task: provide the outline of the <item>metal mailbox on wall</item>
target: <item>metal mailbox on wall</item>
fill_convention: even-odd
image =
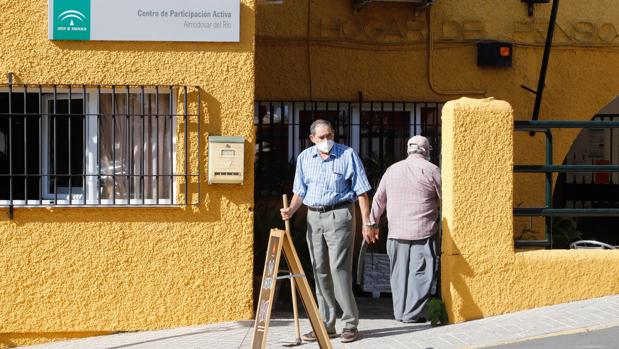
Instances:
[[[242,184],[244,180],[244,137],[236,136],[209,136],[208,141],[208,184],[220,183],[233,184]]]

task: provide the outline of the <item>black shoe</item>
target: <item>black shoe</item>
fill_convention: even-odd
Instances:
[[[343,343],[349,343],[354,341],[358,339],[359,335],[359,331],[355,328],[351,329],[347,329],[345,328],[342,332],[340,337],[341,339],[340,341]]]
[[[426,323],[427,321],[427,319],[423,317],[421,317],[417,319],[406,320],[402,320],[403,323]]]
[[[317,341],[316,335],[315,335],[314,331],[311,331],[307,333],[302,335],[301,338],[303,340],[307,342],[313,342]],[[329,338],[333,338],[337,337],[337,333],[335,332],[327,332]]]

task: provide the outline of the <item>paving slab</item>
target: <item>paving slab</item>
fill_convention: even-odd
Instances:
[[[538,339],[555,334],[584,332],[619,326],[619,295],[606,297],[539,308],[446,326],[432,327],[428,324],[408,324],[400,323],[390,318],[391,299],[383,299],[359,298],[358,302],[362,318],[359,323],[360,339],[354,343],[343,344],[337,339],[332,340],[333,348],[392,348],[397,349],[480,348],[532,339]],[[204,325],[154,331],[131,332],[22,347],[33,349],[100,349],[203,348],[250,348],[253,320]],[[289,312],[277,311],[273,316],[267,338],[269,348],[284,348],[284,342],[294,340],[293,321]],[[308,332],[311,328],[309,321],[305,317],[300,320],[301,333]],[[319,348],[316,343],[304,343],[298,348],[309,349]],[[338,330],[342,326],[338,322]]]

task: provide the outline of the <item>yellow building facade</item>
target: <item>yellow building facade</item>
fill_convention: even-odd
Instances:
[[[132,85],[131,96],[140,96],[140,87],[146,85],[150,92],[156,87],[176,102],[170,113],[182,115],[185,104],[188,108],[190,137],[183,143],[184,121],[177,116],[174,138],[176,173],[202,173],[199,193],[196,177],[190,177],[187,192],[183,188],[184,176],[174,180],[176,205],[161,207],[70,207],[51,205],[25,208],[16,206],[11,220],[8,209],[3,207],[0,237],[6,252],[0,258],[2,273],[0,291],[0,347],[123,331],[152,329],[240,319],[252,317],[252,291],[253,153],[246,150],[244,184],[207,184],[207,136],[244,136],[247,148],[253,143],[254,59],[255,1],[240,1],[240,41],[228,43],[201,42],[48,41],[48,1],[23,2],[5,1],[0,3],[2,41],[0,67],[4,81],[2,92],[8,93],[8,72],[13,74],[13,93],[23,96],[23,84],[28,84],[31,92],[38,91],[38,84],[57,84],[58,98],[67,98],[68,85],[73,85],[73,96],[80,94],[85,83],[88,95],[98,88],[108,91],[115,85],[118,110],[126,85]],[[189,147],[189,172],[183,170],[185,146]],[[201,117],[201,135],[196,132],[197,114]],[[43,93],[52,94],[52,86],[43,86]],[[183,193],[189,193],[189,205],[185,205]],[[188,87],[187,103],[184,99],[184,87]],[[198,162],[198,138],[202,156]]]
[[[619,254],[566,251],[514,251],[513,237],[527,222],[511,217],[513,205],[542,206],[543,176],[512,175],[512,164],[543,162],[544,138],[512,133],[513,119],[529,120],[535,97],[520,86],[537,87],[550,4],[535,5],[532,17],[522,1],[435,0],[433,5],[417,11],[412,4],[377,2],[355,8],[353,1],[293,0],[273,5],[241,0],[239,43],[54,41],[47,39],[47,1],[0,2],[2,94],[8,92],[10,74],[16,93],[27,93],[17,85],[55,85],[66,95],[68,86],[92,90],[144,86],[171,89],[172,109],[190,119],[175,119],[173,167],[185,175],[199,173],[200,177],[182,176],[172,184],[178,201],[190,204],[161,207],[69,207],[54,205],[1,209],[0,239],[5,252],[0,257],[3,274],[0,285],[0,347],[126,331],[154,329],[251,318],[253,313],[254,242],[254,147],[262,149],[256,139],[263,117],[259,101],[289,101],[294,106],[324,101],[371,103],[409,103],[415,108],[436,108],[463,96],[478,98],[494,97],[507,102],[463,100],[446,105],[443,112],[442,163],[445,185],[442,295],[452,322],[456,322],[539,306],[619,292],[617,277]],[[542,107],[541,119],[589,119],[619,94],[619,9],[613,0],[602,0],[586,4],[578,0],[563,0],[560,7]],[[241,136],[245,137],[244,184],[208,184],[207,136]],[[481,68],[476,65],[477,41],[494,40],[513,43],[513,65],[508,68]],[[554,158],[563,160],[578,132],[566,130],[555,135]],[[491,188],[466,183],[488,173],[498,174]],[[568,267],[581,279],[564,282],[569,275],[553,272]],[[486,156],[473,157],[468,145],[477,143]],[[483,220],[471,216],[484,211]]]
[[[260,6],[257,15],[256,48],[256,96],[258,100],[334,100],[356,101],[361,91],[364,101],[419,101],[444,102],[464,96],[481,98],[490,96],[507,101],[512,105],[517,120],[531,119],[535,95],[521,87],[537,88],[551,4],[535,5],[533,16],[528,16],[527,5],[519,1],[508,1],[497,4],[491,1],[473,0],[463,1],[443,0],[433,2],[432,6],[416,13],[412,4],[371,2],[355,10],[352,2],[308,1],[290,1],[278,6]],[[618,81],[612,76],[618,68],[619,14],[613,1],[602,1],[585,5],[575,0],[564,0],[560,5],[541,109],[541,119],[590,119],[618,95]],[[511,68],[481,68],[476,65],[478,41],[496,40],[513,44],[513,63]],[[542,163],[544,158],[544,137],[518,134],[515,141],[515,155],[517,163]],[[543,176],[518,175],[515,180],[516,190],[515,201],[525,207],[543,204],[543,197],[528,189],[543,185]],[[555,138],[554,159],[563,160],[578,130],[558,130]]]
[[[421,8],[409,3],[317,0],[313,1],[284,1],[282,5],[258,6],[256,38],[256,97],[258,101],[276,101],[267,103],[275,113],[285,109],[286,101],[318,101],[319,116],[330,117],[329,110],[343,110],[335,102],[354,102],[351,114],[355,114],[355,105],[367,105],[366,110],[393,110],[401,105],[437,105],[466,96],[478,99],[493,97],[504,102],[460,100],[443,108],[441,164],[444,183],[443,216],[442,293],[451,321],[457,322],[539,306],[619,293],[619,256],[616,252],[544,251],[522,251],[514,249],[514,239],[526,229],[544,232],[544,220],[513,217],[513,207],[544,207],[544,174],[512,174],[513,164],[543,164],[545,145],[543,134],[513,133],[513,120],[531,120],[535,95],[523,87],[536,90],[538,82],[552,3],[533,5],[531,16],[527,4],[520,1],[435,0],[430,7]],[[619,35],[619,8],[612,0],[588,3],[572,0],[560,2],[539,119],[570,120],[589,120],[619,95]],[[512,44],[512,67],[478,67],[477,62],[477,42],[495,41]],[[554,164],[561,164],[580,129],[555,129],[553,154]],[[293,109],[307,107],[300,103],[290,103]]]

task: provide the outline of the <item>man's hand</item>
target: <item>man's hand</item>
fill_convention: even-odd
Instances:
[[[296,194],[294,194],[290,203],[289,207],[285,209],[284,208],[280,209],[281,216],[284,221],[289,220],[299,208],[302,204],[302,198],[300,197]]]
[[[368,226],[364,226],[362,232],[364,240],[369,244],[378,241],[379,237],[379,229],[377,228],[373,228]]]
[[[291,208],[290,207],[285,209],[284,208],[280,209],[280,212],[283,220],[285,221],[290,219],[294,212],[291,212]]]

